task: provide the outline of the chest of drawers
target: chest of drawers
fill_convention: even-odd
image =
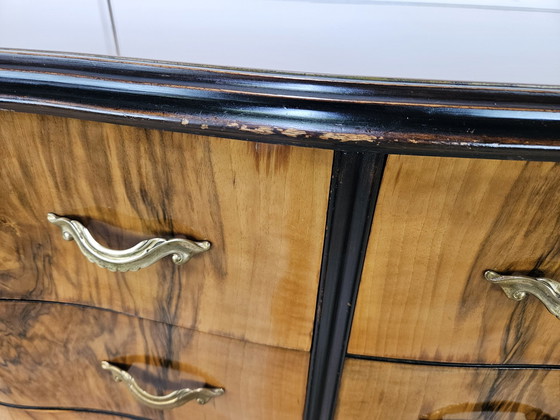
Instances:
[[[100,57],[0,50],[0,145],[2,177],[0,215],[0,401],[5,418],[61,418],[106,416],[162,419],[363,418],[396,419],[501,418],[558,418],[558,321],[533,295],[517,303],[484,278],[484,271],[559,279],[556,230],[560,185],[558,141],[560,135],[559,90],[545,87],[466,85],[285,75]],[[123,250],[151,237],[208,240],[212,247],[179,266],[169,256],[137,271],[113,272],[89,262],[75,242],[64,241],[59,228],[46,220],[49,212],[80,222],[102,246]],[[204,406],[193,402],[164,411],[153,408],[174,391],[189,388],[217,391]],[[111,373],[134,378],[136,386],[112,382]]]

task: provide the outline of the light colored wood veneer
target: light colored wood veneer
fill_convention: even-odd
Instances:
[[[211,333],[269,345],[305,350],[310,348],[321,260],[332,156],[331,151],[262,144],[151,130],[46,116],[0,112],[0,198],[0,298],[22,298],[78,303],[106,308]],[[145,238],[183,236],[212,242],[212,249],[177,267],[167,258],[138,272],[114,273],[88,262],[74,242],[63,241],[59,228],[46,221],[48,211],[80,220],[96,238],[110,248],[125,249]]]
[[[560,344],[560,323],[537,299],[531,296],[520,302],[509,300],[499,287],[486,281],[482,275],[485,270],[528,272],[538,270],[548,277],[560,281],[560,165],[546,162],[525,162],[402,156],[391,156],[387,163],[369,242],[349,346],[349,353],[418,360],[477,363],[560,363],[560,355],[556,350]]]

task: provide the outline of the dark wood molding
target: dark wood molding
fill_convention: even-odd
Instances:
[[[270,73],[93,56],[69,55],[0,49],[0,108],[25,112],[43,113],[152,128],[248,140],[351,151],[515,159],[560,160],[560,87],[494,85],[374,79],[355,79],[305,75]]]
[[[381,181],[386,156],[378,154],[336,152],[334,157],[323,259],[317,304],[315,324],[308,380],[306,405],[304,419],[327,419],[332,417],[336,403],[340,378],[342,371],[359,284],[376,201]]]

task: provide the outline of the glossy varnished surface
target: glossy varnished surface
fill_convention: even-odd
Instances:
[[[526,419],[553,420],[560,416],[557,400],[560,381],[560,370],[508,370],[405,365],[361,360],[347,360],[344,371],[340,397],[338,403],[337,420],[376,419],[408,420],[412,419],[427,420],[459,419],[464,420],[484,419],[511,420]]]
[[[366,80],[273,73],[92,56],[8,50],[0,50],[0,108],[25,112],[40,113],[211,136],[343,150],[395,153],[544,160],[559,160],[560,90],[556,87],[442,83],[426,81]]]
[[[482,273],[488,269],[504,272],[534,273],[560,281],[558,236],[560,196],[560,166],[553,163],[494,161],[442,158],[392,156],[388,160],[370,238],[348,352],[355,354],[421,360],[478,363],[511,363],[558,364],[560,360],[557,350],[560,343],[560,322],[533,296],[519,303],[508,299],[501,289],[485,280]]]
[[[27,298],[73,302],[103,307],[212,333],[255,342],[307,350],[310,346],[321,257],[332,154],[326,151],[268,145],[160,132],[66,119],[2,112],[0,116],[1,187],[0,224],[0,298]],[[49,211],[81,220],[95,237],[111,248],[123,249],[152,236],[184,236],[213,243],[211,250],[177,268],[169,258],[137,272],[113,273],[89,263],[80,253],[75,243],[64,241],[57,227],[47,222],[46,216]]]
[[[253,344],[206,334],[102,310],[71,305],[30,302],[0,302],[0,400],[6,403],[46,407],[64,407],[98,409],[118,413],[126,413],[152,419],[252,419],[259,420],[264,418],[289,419],[302,417],[308,358],[308,353]],[[225,387],[226,393],[202,406],[194,402],[163,413],[142,406],[129,394],[125,385],[114,381],[109,373],[100,367],[101,359],[130,366],[128,371],[147,392],[161,395],[180,388],[197,388],[203,385]]]

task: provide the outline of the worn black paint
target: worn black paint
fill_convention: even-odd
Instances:
[[[86,56],[29,53],[0,49],[0,108],[73,117],[153,128],[267,142],[336,149],[374,152],[517,159],[560,160],[560,88],[462,84],[384,80],[356,80],[340,78],[267,73]],[[345,133],[344,141],[335,137]]]
[[[354,310],[374,210],[386,157],[378,154],[336,152],[334,158],[322,264],[307,389],[306,407],[304,416],[305,420],[329,419],[333,415],[350,332],[350,327]]]

